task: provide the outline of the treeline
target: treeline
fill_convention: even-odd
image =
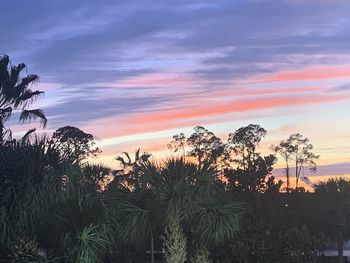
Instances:
[[[229,134],[226,143],[203,127],[195,127],[194,132],[187,138],[182,134],[175,135],[167,147],[177,153],[174,158],[158,161],[152,160],[151,155],[138,150],[132,156],[127,153],[115,158],[121,166],[121,170],[113,170],[106,166],[89,164],[86,158],[100,154],[92,135],[72,126],[61,127],[50,136],[38,136],[32,129],[20,139],[12,138],[10,129],[5,124],[14,111],[21,111],[20,122],[40,119],[45,126],[47,121],[43,110],[27,108],[43,92],[30,90],[30,85],[39,78],[35,75],[20,76],[26,65],[13,66],[6,55],[0,59],[0,229],[0,257],[3,262],[155,262],[159,259],[169,263],[196,262],[320,262],[325,248],[331,241],[337,241],[341,261],[343,240],[349,236],[349,208],[350,182],[343,179],[333,180],[315,185],[315,192],[308,192],[297,184],[304,166],[315,170],[318,156],[313,151],[312,143],[298,133],[271,147],[271,153],[265,156],[259,152],[259,145],[267,131],[258,125],[249,125]],[[285,175],[288,183],[284,186],[271,175],[277,154],[286,162]],[[295,175],[296,187],[290,187],[289,178]]]
[[[266,182],[266,178],[270,175],[277,160],[276,154],[280,155],[286,166],[284,170],[286,178],[286,185],[283,190],[289,192],[291,189],[290,178],[291,174],[290,167],[295,168],[295,190],[301,191],[305,191],[304,187],[299,187],[299,180],[306,165],[311,172],[316,172],[316,162],[319,156],[313,152],[313,147],[308,138],[304,138],[300,133],[292,134],[285,140],[283,140],[277,145],[271,145],[271,154],[263,156],[258,152],[258,146],[261,141],[266,135],[267,131],[259,125],[251,124],[240,128],[234,132],[228,134],[227,142],[224,142],[212,132],[203,127],[199,126],[195,127],[193,132],[188,138],[182,133],[173,136],[172,141],[168,144],[168,148],[184,158],[189,157],[196,161],[200,168],[203,164],[211,165],[215,165],[227,179],[229,188],[239,187],[246,191],[263,189]],[[259,175],[249,176],[256,173],[259,169]],[[242,178],[247,178],[244,184]],[[273,177],[267,179],[274,181]]]

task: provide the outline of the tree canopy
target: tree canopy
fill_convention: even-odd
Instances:
[[[69,160],[74,163],[78,163],[90,156],[96,156],[100,152],[99,148],[95,146],[95,143],[93,135],[86,133],[78,128],[71,126],[65,126],[58,129],[53,133],[52,138],[53,143],[57,146],[63,156],[64,156]]]

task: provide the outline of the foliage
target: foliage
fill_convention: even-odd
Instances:
[[[145,166],[149,163],[149,160],[152,154],[145,153],[141,153],[141,149],[136,149],[134,156],[134,160],[132,160],[130,154],[126,152],[122,153],[124,154],[116,157],[117,162],[122,165],[122,170],[119,171],[121,172],[117,177],[118,183],[126,187],[130,187],[136,190],[140,190],[140,189],[144,188],[141,178],[143,174],[144,169],[141,168]]]
[[[88,164],[90,163],[86,164],[81,167],[82,173],[82,179],[87,187],[91,187],[92,192],[94,190],[100,192],[102,192],[108,185],[108,184],[112,182],[116,174],[112,169],[105,165],[101,164]]]
[[[100,260],[101,256],[101,250],[103,251],[106,247],[108,242],[105,237],[100,231],[96,225],[89,225],[84,228],[77,236],[73,237],[69,235],[65,236],[64,242],[67,247],[69,251],[68,256],[68,261],[85,263],[98,262],[104,262]]]
[[[191,260],[191,262],[196,263],[210,263],[213,261],[208,257],[210,257],[210,253],[206,246],[200,244],[196,246],[194,254]]]
[[[201,207],[197,210],[193,217],[193,231],[195,235],[200,241],[208,244],[209,245],[216,245],[232,239],[238,231],[239,227],[239,217],[243,212],[242,207],[239,203],[225,204],[214,203],[214,204]]]
[[[317,210],[315,224],[316,227],[325,231],[328,237],[332,240],[337,242],[339,260],[342,260],[343,246],[344,241],[350,237],[350,181],[343,178],[334,179],[332,178],[325,182],[320,182],[315,185],[315,199],[313,205]]]
[[[95,143],[93,135],[86,133],[78,128],[70,126],[66,126],[58,129],[53,133],[52,138],[53,142],[60,151],[62,156],[63,156],[72,163],[79,163],[83,160],[89,156],[96,156],[100,151],[97,146],[95,148]]]
[[[258,125],[251,124],[240,128],[233,133],[229,133],[228,140],[227,146],[228,144],[229,151],[233,151],[235,155],[241,156],[241,159],[234,159],[235,162],[237,162],[245,169],[248,164],[256,159],[256,149],[259,144],[263,138],[266,134],[266,130]]]
[[[3,251],[6,250],[11,254],[12,249],[8,247],[9,240],[21,240],[21,238],[27,239],[27,237],[31,235],[36,223],[41,222],[43,213],[47,210],[47,202],[49,202],[54,198],[53,194],[57,189],[57,184],[60,180],[56,177],[61,167],[61,160],[54,148],[47,144],[47,139],[36,138],[35,142],[31,144],[20,141],[12,141],[0,146],[0,185],[1,215],[0,219],[1,233],[1,246]]]
[[[196,126],[194,129],[194,133],[190,135],[187,139],[187,143],[190,148],[189,153],[188,151],[189,156],[196,157],[200,168],[204,163],[209,163],[217,161],[219,157],[223,155],[224,151],[224,145],[221,141],[221,139],[215,136],[213,132],[208,131],[208,130],[201,126]]]
[[[248,192],[255,193],[265,191],[269,188],[268,183],[268,176],[270,176],[273,169],[276,159],[272,154],[264,157],[257,156],[256,159],[251,162],[248,162],[245,169],[241,167],[237,167],[236,169],[226,169],[224,173],[225,176],[228,180],[228,187],[233,190],[236,190],[242,192]]]
[[[183,156],[187,155],[186,154],[185,148],[186,144],[186,138],[184,134],[185,133],[180,133],[178,134],[177,134],[172,137],[172,141],[168,144],[168,148],[176,153],[177,152],[182,151]]]
[[[225,177],[228,179],[228,185],[229,189],[243,192],[256,193],[266,191],[268,187],[267,183],[272,181],[268,181],[273,169],[273,166],[276,161],[276,157],[271,154],[263,157],[257,150],[259,144],[266,134],[266,130],[258,125],[249,124],[251,125],[239,128],[236,132],[229,134],[228,145],[230,153],[230,160],[236,165],[234,168],[230,167],[226,168],[224,172]]]

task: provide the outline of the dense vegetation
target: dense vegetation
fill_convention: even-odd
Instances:
[[[47,121],[44,112],[39,109],[29,110],[29,106],[43,92],[30,90],[30,85],[39,78],[35,75],[20,76],[26,65],[13,66],[5,55],[0,60],[0,258],[4,262],[155,262],[161,254],[164,262],[174,263],[191,262],[319,262],[322,258],[322,252],[330,241],[337,241],[341,261],[343,240],[349,235],[349,212],[350,182],[343,179],[332,180],[314,185],[315,192],[310,192],[299,186],[303,167],[315,170],[318,157],[308,139],[299,134],[293,134],[287,139],[271,147],[271,153],[264,156],[259,151],[259,145],[267,131],[258,125],[249,125],[229,134],[226,143],[203,127],[195,127],[193,132],[187,139],[183,133],[174,136],[168,147],[174,153],[173,158],[155,161],[150,155],[139,150],[134,153],[116,157],[121,169],[113,170],[103,165],[88,164],[88,157],[101,153],[95,145],[93,136],[76,127],[66,126],[58,129],[50,136],[36,135],[34,128],[19,139],[12,138],[10,129],[5,125],[14,111],[21,111],[20,122],[40,119],[45,126]],[[286,186],[271,175],[278,155],[285,161]],[[295,176],[294,187],[290,182],[290,176]]]

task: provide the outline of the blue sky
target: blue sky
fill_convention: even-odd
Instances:
[[[165,155],[166,144],[174,133],[182,131],[189,133],[194,125],[206,126],[224,138],[230,132],[248,123],[258,123],[270,131],[262,145],[265,150],[269,145],[287,137],[290,133],[299,132],[310,138],[321,157],[320,165],[332,165],[332,174],[347,174],[350,148],[349,121],[348,113],[350,109],[350,2],[343,0],[303,0],[187,1],[183,0],[153,1],[99,1],[95,0],[79,1],[21,1],[15,0],[2,3],[0,53],[8,54],[15,63],[26,62],[29,72],[39,74],[42,79],[36,88],[46,91],[45,99],[37,104],[45,110],[49,120],[47,133],[63,125],[75,125],[95,135],[104,152],[100,160],[111,163],[115,154],[141,147],[158,155]],[[319,175],[328,175],[330,170],[320,167]],[[19,133],[28,127],[15,127]]]

